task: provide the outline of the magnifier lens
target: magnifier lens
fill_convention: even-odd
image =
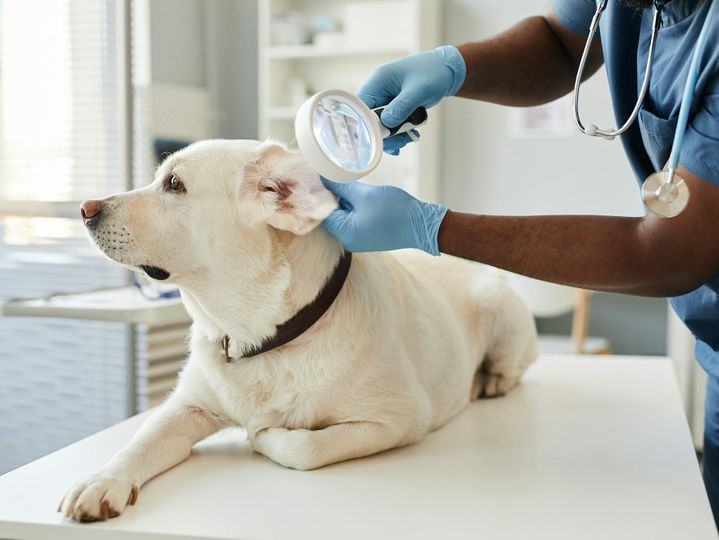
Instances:
[[[368,166],[373,156],[372,137],[360,114],[345,101],[334,96],[326,96],[318,101],[312,113],[312,131],[323,152],[337,165],[347,170],[361,170]]]

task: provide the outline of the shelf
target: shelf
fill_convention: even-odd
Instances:
[[[405,47],[389,46],[391,47],[351,47],[347,46],[329,47],[321,47],[313,45],[298,45],[294,46],[272,46],[267,49],[268,56],[273,59],[305,59],[350,56],[377,55],[406,55],[411,52]]]
[[[166,324],[189,321],[189,318],[180,298],[149,300],[143,297],[135,287],[114,288],[73,294],[56,294],[45,298],[29,299],[12,299],[0,302],[0,316],[21,316],[52,317],[99,320],[140,324]]]
[[[259,78],[258,83],[259,108],[258,113],[258,132],[260,139],[271,136],[297,147],[294,123],[300,93],[313,93],[324,89],[341,88],[356,92],[372,71],[379,66],[417,52],[432,49],[441,44],[442,3],[435,0],[395,0],[391,2],[308,0],[262,0],[258,5]],[[440,113],[435,109],[430,123],[422,129],[422,151],[404,152],[400,161],[384,158],[374,175],[365,180],[383,183],[400,183],[401,187],[426,200],[439,201]],[[341,30],[330,30],[331,34],[318,34],[312,43],[289,45],[290,41],[272,40],[281,28],[274,26],[278,22],[274,15],[290,11],[305,13],[309,18],[323,13],[341,22]]]

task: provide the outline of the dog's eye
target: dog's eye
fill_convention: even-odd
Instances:
[[[167,191],[174,193],[179,193],[186,192],[185,186],[179,178],[173,174],[167,177],[165,181],[165,187]]]

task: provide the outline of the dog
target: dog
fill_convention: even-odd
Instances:
[[[82,203],[81,214],[92,242],[108,258],[157,280],[177,285],[192,322],[189,356],[170,395],[149,417],[129,443],[102,470],[68,489],[57,511],[78,521],[102,520],[119,515],[128,504],[134,504],[143,483],[187,458],[196,442],[225,427],[243,426],[255,451],[288,468],[308,470],[418,442],[429,432],[443,426],[476,398],[500,396],[512,389],[537,355],[536,328],[529,310],[503,281],[482,271],[479,265],[444,255],[436,258],[415,250],[349,255],[335,238],[318,226],[339,204],[301,155],[272,140],[213,140],[197,142],[165,159],[148,187]],[[279,346],[265,350],[283,324],[327,292],[329,282],[337,289],[310,326]]]

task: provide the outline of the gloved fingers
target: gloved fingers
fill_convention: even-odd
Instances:
[[[373,109],[380,106],[384,105],[390,101],[394,96],[388,93],[384,92],[380,92],[365,90],[360,89],[356,95],[366,104],[368,108]]]
[[[410,116],[413,111],[422,105],[422,98],[418,91],[411,89],[404,89],[385,107],[381,115],[381,120],[384,125],[391,128],[398,126]]]
[[[402,133],[388,138],[383,141],[383,147],[385,152],[392,155],[398,155],[401,148],[414,141],[408,133]],[[416,129],[411,132],[419,139],[419,134]]]
[[[373,108],[385,105],[398,95],[401,90],[401,84],[399,84],[392,64],[386,64],[376,69],[359,89],[357,95],[369,108]]]
[[[340,207],[349,210],[353,210],[357,204],[361,202],[367,192],[369,185],[361,182],[356,181],[348,183],[342,183],[334,182],[323,177],[320,177],[325,187],[340,199]]]
[[[337,208],[330,213],[321,223],[321,227],[331,234],[341,239],[340,237],[343,231],[347,230],[349,224],[352,219],[351,212],[341,208]]]
[[[393,155],[398,155],[400,150],[410,142],[409,137],[405,134],[401,134],[384,140],[383,144],[383,148],[386,153]]]
[[[335,195],[341,199],[347,199],[349,194],[350,188],[350,184],[344,183],[340,183],[332,181],[326,178],[321,176],[321,180],[326,188],[330,191]]]

